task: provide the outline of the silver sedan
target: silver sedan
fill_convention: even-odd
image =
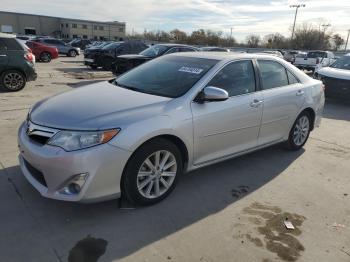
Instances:
[[[181,173],[192,170],[282,142],[291,150],[299,150],[306,142],[310,132],[319,125],[324,105],[324,92],[322,83],[309,77],[293,66],[281,59],[270,55],[199,52],[171,54],[148,62],[113,80],[84,87],[43,100],[34,105],[19,130],[18,137],[20,153],[19,158],[21,168],[25,177],[43,196],[60,200],[88,202],[117,198],[121,195],[136,205],[150,205],[164,199],[174,188]]]

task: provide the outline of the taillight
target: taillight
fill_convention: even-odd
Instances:
[[[322,86],[323,91],[325,91],[326,87],[323,83]]]
[[[316,64],[319,64],[320,60],[319,62],[319,58],[316,59]]]
[[[33,54],[28,52],[28,53],[25,54],[24,57],[27,61],[32,63],[34,59]]]

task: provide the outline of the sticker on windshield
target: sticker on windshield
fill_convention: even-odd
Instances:
[[[184,67],[182,67],[177,71],[182,72],[183,72],[195,74],[199,74],[204,70],[200,68],[196,68],[183,66]]]

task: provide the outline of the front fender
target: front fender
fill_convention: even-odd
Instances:
[[[109,143],[120,148],[133,152],[144,143],[149,140],[155,137],[163,135],[172,135],[182,140],[187,148],[190,157],[191,156],[193,139],[192,119],[183,120],[175,126],[173,123],[172,118],[166,115],[162,115],[156,117],[139,121],[128,126],[124,129],[113,139]]]

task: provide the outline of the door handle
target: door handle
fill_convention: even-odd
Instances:
[[[300,96],[304,94],[304,91],[302,90],[298,90],[296,94],[298,96]]]
[[[253,102],[250,103],[250,106],[253,107],[258,107],[264,102],[262,100],[254,99]]]

